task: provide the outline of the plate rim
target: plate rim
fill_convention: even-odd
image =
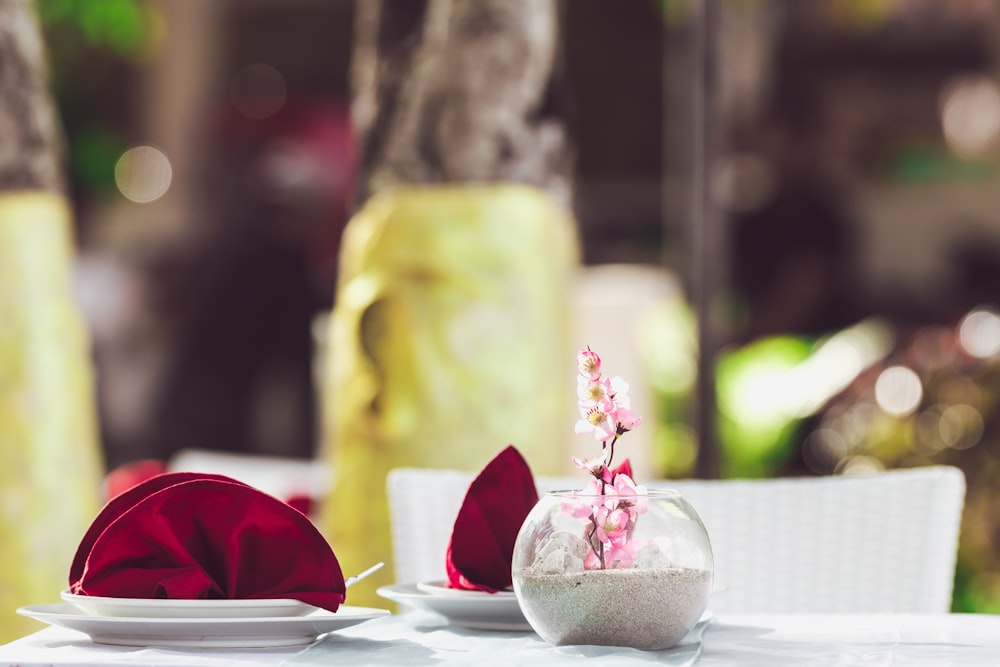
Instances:
[[[346,605],[341,605],[335,613],[319,607],[309,614],[298,616],[213,617],[168,617],[96,615],[88,613],[69,602],[50,602],[23,606],[15,610],[18,614],[39,620],[43,617],[91,620],[114,624],[128,625],[153,623],[170,625],[201,624],[237,625],[248,624],[285,623],[307,625],[312,623],[342,619],[360,622],[364,620],[370,620],[392,614],[389,610],[381,608]],[[343,611],[347,611],[341,616],[337,616]]]
[[[62,600],[83,610],[90,615],[108,618],[117,617],[139,618],[133,611],[139,609],[156,611],[158,607],[162,612],[142,616],[150,618],[177,618],[177,612],[189,611],[211,614],[195,618],[227,619],[226,612],[239,612],[231,618],[252,618],[267,617],[282,618],[308,615],[321,608],[293,598],[229,599],[177,599],[137,598],[94,596],[73,593],[66,588],[59,593]],[[119,609],[120,613],[106,613],[110,609]],[[265,613],[251,615],[246,612],[260,611]],[[268,612],[281,611],[277,614],[267,614]]]
[[[417,583],[392,584],[379,587],[376,591],[379,596],[398,602],[402,599],[431,601],[445,605],[455,606],[469,603],[486,607],[499,606],[519,605],[515,594],[499,596],[478,591],[463,591],[469,595],[461,594],[435,594],[421,590],[417,587]]]
[[[446,580],[432,580],[412,583],[417,591],[434,597],[453,598],[480,599],[483,595],[496,599],[516,599],[516,595],[513,590],[500,590],[492,593],[485,591],[469,589],[450,588],[446,586]]]

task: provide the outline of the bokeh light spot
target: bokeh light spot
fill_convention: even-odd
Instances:
[[[163,152],[151,146],[138,146],[126,150],[118,160],[115,166],[115,182],[120,192],[129,200],[139,203],[153,202],[163,196],[169,188],[172,178],[172,168],[169,160]]]
[[[995,311],[988,309],[976,309],[967,314],[962,320],[959,326],[959,338],[961,346],[971,355],[978,358],[986,358],[996,355],[1000,350],[1000,316]]]
[[[944,89],[941,105],[941,120],[945,138],[950,148],[958,154],[979,154],[990,148],[1000,133],[1000,91],[994,81],[986,77],[967,77],[952,82]]]
[[[840,432],[851,447],[860,446],[869,436],[875,427],[879,414],[877,406],[866,400],[861,400],[844,413],[840,422]]]
[[[949,406],[942,414],[939,426],[941,438],[948,446],[957,449],[967,449],[978,443],[982,438],[984,430],[984,421],[980,412],[971,406],[963,404]]]
[[[895,366],[885,369],[879,376],[875,385],[875,395],[878,405],[886,412],[895,416],[904,416],[912,413],[919,405],[923,395],[923,390],[920,379],[914,371],[902,366]]]

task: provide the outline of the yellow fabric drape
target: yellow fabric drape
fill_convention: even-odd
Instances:
[[[71,294],[71,234],[69,209],[61,196],[42,192],[0,193],[0,611],[5,616],[0,624],[0,641],[8,641],[45,626],[14,613],[16,607],[59,600],[59,591],[66,587],[69,567],[76,546],[99,507],[103,467],[99,451],[89,342]]]
[[[342,239],[339,279],[327,342],[329,359],[325,387],[325,454],[331,463],[335,482],[317,518],[349,576],[380,560],[388,566],[349,592],[348,604],[387,606],[375,593],[376,587],[393,581],[389,519],[385,491],[385,476],[392,467],[406,466],[478,469],[510,442],[523,453],[536,475],[566,470],[566,444],[572,435],[572,363],[569,283],[579,262],[579,244],[573,217],[539,189],[515,185],[406,187],[377,194],[352,218]]]

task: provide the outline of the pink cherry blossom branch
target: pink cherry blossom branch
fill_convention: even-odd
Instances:
[[[601,444],[601,455],[585,458],[572,457],[573,464],[594,476],[592,492],[601,499],[587,510],[573,509],[572,514],[589,522],[587,535],[596,564],[601,569],[606,569],[609,556],[618,563],[630,562],[634,555],[634,547],[631,543],[631,535],[634,530],[637,514],[644,510],[644,506],[630,498],[646,491],[636,485],[629,475],[621,471],[613,472],[611,466],[615,453],[615,447],[622,435],[640,425],[641,419],[630,410],[629,384],[619,377],[607,378],[602,373],[600,357],[587,346],[577,354],[578,378],[577,388],[578,402],[581,418],[576,422],[575,430],[577,434],[592,433]]]

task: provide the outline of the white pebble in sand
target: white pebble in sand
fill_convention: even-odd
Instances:
[[[565,531],[560,531],[552,534],[551,538],[544,545],[535,558],[532,571],[539,574],[550,574],[580,572],[584,571],[584,559],[588,550],[588,545],[582,538]]]
[[[614,569],[558,574],[539,574],[528,569],[519,570],[514,576],[515,588],[523,613],[541,637],[554,645],[585,644],[627,646],[643,649],[663,649],[677,644],[705,611],[712,584],[712,573],[706,570],[677,567],[664,569]]]
[[[669,556],[664,551],[654,544],[647,544],[637,552],[633,567],[637,569],[666,569],[670,567],[671,562]]]

